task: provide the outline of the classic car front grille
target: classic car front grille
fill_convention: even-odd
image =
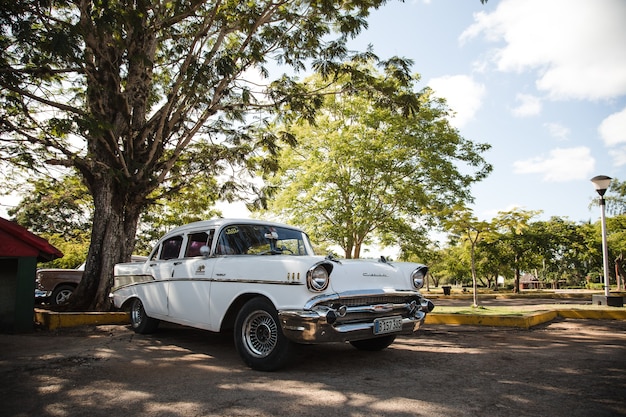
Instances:
[[[406,303],[416,299],[415,297],[387,296],[373,296],[369,297],[345,298],[335,301],[331,304],[342,304],[348,307],[353,307],[380,304],[390,303],[395,304]]]

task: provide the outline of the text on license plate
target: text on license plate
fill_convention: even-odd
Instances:
[[[374,334],[378,335],[383,334],[397,332],[402,330],[402,317],[398,316],[397,317],[393,317],[377,319],[374,320]]]

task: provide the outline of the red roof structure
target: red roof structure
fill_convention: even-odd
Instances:
[[[63,253],[52,245],[46,240],[30,232],[23,227],[15,223],[0,217],[0,257],[36,257],[38,262],[44,262],[53,260],[57,258],[63,257]]]

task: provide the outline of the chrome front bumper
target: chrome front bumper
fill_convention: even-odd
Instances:
[[[369,339],[379,336],[374,333],[375,319],[381,319],[391,317],[402,317],[402,324],[401,329],[389,334],[400,335],[411,335],[419,329],[426,316],[434,307],[432,302],[420,296],[404,302],[381,302],[359,305],[345,305],[343,296],[336,296],[330,303],[328,299],[305,310],[283,310],[278,312],[279,318],[284,335],[289,339],[297,343],[310,344],[351,341]],[[385,293],[384,297],[376,297],[377,301],[388,297],[390,293]],[[363,296],[359,297],[349,294],[353,298],[365,299]],[[400,296],[406,296],[406,293],[399,293]],[[365,297],[371,297],[370,293]]]

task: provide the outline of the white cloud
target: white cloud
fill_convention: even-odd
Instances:
[[[513,167],[516,174],[541,174],[544,181],[555,182],[564,182],[574,180],[587,179],[593,171],[595,166],[595,161],[591,154],[590,149],[586,147],[566,148],[568,149],[558,148],[549,152],[548,156],[541,156],[522,161],[515,161]]]
[[[542,103],[540,98],[532,95],[526,94],[517,94],[516,101],[521,103],[517,107],[513,109],[513,114],[518,117],[523,117],[534,116],[540,114],[542,107]]]
[[[606,146],[614,146],[618,144],[626,143],[626,107],[622,111],[612,114],[603,120],[598,128],[599,133]]]
[[[624,18],[626,14],[626,1],[620,0],[502,0],[493,13],[480,12],[474,15],[475,22],[462,33],[459,41],[464,42],[482,34],[488,41],[503,42],[503,46],[490,55],[500,71],[536,71],[536,85],[539,90],[546,91],[551,99],[588,99],[592,100],[618,97],[626,93],[626,26]]]
[[[565,140],[569,137],[570,129],[564,126],[559,123],[545,123],[544,125],[548,130],[551,136],[556,138],[560,140]]]
[[[626,166],[626,108],[625,108],[619,112],[610,115],[602,121],[598,128],[599,134],[605,145],[610,148],[609,154],[613,160],[613,165],[616,167]]]
[[[615,167],[620,167],[626,165],[626,147],[624,147],[617,149],[613,149],[609,151],[609,154],[613,160],[613,163]]]
[[[427,85],[434,91],[435,96],[446,99],[449,108],[455,113],[455,117],[449,121],[451,124],[458,128],[464,126],[471,120],[482,105],[482,102],[485,95],[485,86],[475,81],[470,77],[466,75],[456,75],[452,76],[445,76],[431,79]]]

